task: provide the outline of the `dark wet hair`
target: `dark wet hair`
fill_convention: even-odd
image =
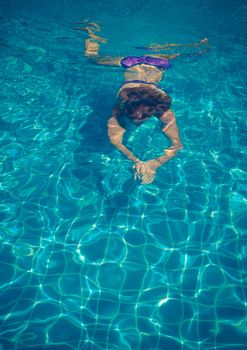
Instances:
[[[121,91],[119,95],[119,100],[118,104],[119,116],[125,116],[130,117],[134,116],[136,111],[141,107],[141,109],[143,108],[143,117],[149,117],[153,115],[159,117],[170,108],[171,104],[171,99],[169,95],[165,92],[160,90],[148,87],[135,87],[133,88],[126,88]]]

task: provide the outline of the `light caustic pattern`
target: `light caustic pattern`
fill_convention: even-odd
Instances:
[[[122,158],[107,142],[105,124],[109,107],[100,114],[100,102],[94,102],[94,88],[98,99],[105,99],[93,84],[90,89],[90,79],[96,79],[95,70],[84,70],[73,62],[73,50],[67,57],[67,51],[58,46],[55,51],[60,59],[51,56],[49,49],[33,44],[36,29],[29,22],[29,27],[33,29],[31,38],[14,36],[23,30],[24,23],[12,21],[4,24],[10,35],[1,52],[2,99],[1,104],[1,210],[0,289],[1,349],[52,349],[153,350],[176,349],[186,350],[223,349],[244,349],[247,343],[246,322],[246,269],[247,245],[244,190],[246,158],[243,142],[243,112],[231,112],[236,108],[245,108],[234,99],[233,89],[246,79],[246,73],[236,70],[226,86],[225,79],[215,79],[216,72],[207,73],[199,64],[193,66],[193,81],[180,75],[174,93],[174,103],[185,148],[179,155],[159,170],[155,182],[146,186],[134,182],[130,163]],[[148,158],[150,148],[158,154],[162,141],[162,134],[154,140],[153,133],[158,134],[158,126],[152,120],[129,137],[129,145]],[[99,84],[105,85],[104,76],[111,73],[98,70]],[[216,53],[199,63],[206,66],[210,59],[217,63]],[[44,42],[42,24],[38,23],[40,42]],[[210,79],[210,90],[205,89],[205,79]],[[58,30],[55,25],[50,31]],[[113,96],[110,90],[106,94]]]

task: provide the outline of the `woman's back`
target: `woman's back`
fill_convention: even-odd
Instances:
[[[160,82],[163,76],[163,71],[162,71],[158,68],[154,66],[143,64],[140,64],[130,67],[125,70],[124,77],[125,81],[135,80],[139,80],[147,82],[154,83]]]

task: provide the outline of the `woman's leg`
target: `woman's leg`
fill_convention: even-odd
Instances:
[[[186,56],[196,56],[201,55],[209,51],[210,49],[209,47],[202,50],[200,50],[193,52],[182,53],[172,54],[152,54],[152,57],[155,57],[170,60],[176,59],[177,57]],[[146,55],[148,55],[147,53]]]
[[[99,44],[95,41],[89,38],[85,40],[85,51],[84,53],[86,57],[91,58],[97,58],[99,55]]]
[[[89,38],[85,40],[85,56],[91,58],[97,58],[99,55],[99,42],[106,43],[106,39],[95,34],[94,32],[97,31],[101,31],[99,25],[93,22],[86,23],[88,22],[86,20],[82,22],[78,22],[76,23],[82,24],[87,23],[87,24],[86,27],[80,28],[73,28],[76,30],[86,31],[88,33],[89,37]]]
[[[204,38],[206,39],[199,40],[201,41],[196,43],[182,44],[173,43],[161,44],[151,44],[149,47],[150,49],[155,50],[161,50],[170,49],[174,47],[200,47],[202,45],[207,45],[208,43],[208,38]]]
[[[175,43],[161,45],[155,44],[150,46],[149,49],[153,51],[166,50],[164,49],[170,50],[173,48],[178,47],[182,49],[183,47],[187,48],[185,47],[195,48],[195,50],[185,50],[184,52],[174,53],[161,53],[153,54],[152,52],[152,57],[156,57],[171,60],[181,56],[194,56],[201,55],[205,53],[210,50],[210,46],[207,38],[201,40],[201,41],[197,43],[185,44],[173,44]]]
[[[100,26],[97,24],[93,22],[89,22],[86,27],[80,28],[75,28],[76,30],[80,30],[88,32],[89,38],[85,40],[85,56],[89,58],[95,63],[101,65],[115,66],[119,66],[121,61],[122,57],[100,56],[99,53],[100,46],[99,42],[104,43],[108,41],[104,38],[99,36],[94,33],[96,31],[101,31]],[[82,22],[77,22],[79,23],[83,23],[87,22],[87,20]]]
[[[194,47],[201,48],[201,47],[209,44],[208,42],[208,38],[204,38],[206,39],[199,40],[201,41],[196,43],[182,44],[173,43],[161,44],[152,44],[148,46],[144,47],[135,47],[138,49],[144,49],[154,51],[167,50],[171,50],[176,47],[181,47],[179,48],[188,47]]]

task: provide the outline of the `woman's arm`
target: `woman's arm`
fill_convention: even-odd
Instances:
[[[164,150],[164,155],[158,157],[145,162],[139,162],[135,164],[134,168],[136,176],[141,180],[143,184],[147,184],[151,183],[154,179],[156,174],[157,169],[177,154],[177,152],[183,148],[183,146],[180,139],[179,132],[178,128],[176,124],[176,119],[174,113],[170,110],[169,110],[163,114],[160,119],[163,124],[162,131],[170,140],[172,144],[170,147]]]
[[[139,160],[129,149],[122,144],[123,136],[126,131],[125,129],[120,126],[115,116],[112,116],[108,121],[108,135],[111,143],[120,151],[130,160],[134,162],[138,162]]]
[[[162,131],[168,139],[170,139],[171,143],[172,143],[170,147],[164,150],[165,155],[155,158],[161,165],[163,164],[176,155],[178,151],[182,149],[183,147],[182,143],[180,139],[178,127],[177,127],[175,114],[170,110],[169,110],[163,114],[160,118],[160,119],[163,124]]]

